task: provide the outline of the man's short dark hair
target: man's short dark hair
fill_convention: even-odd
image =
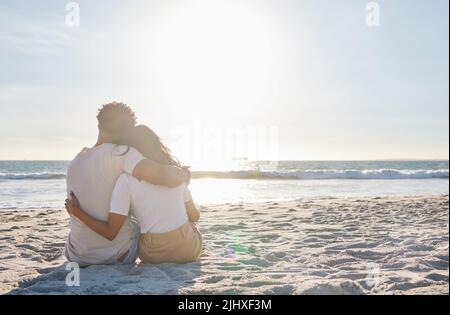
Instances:
[[[113,137],[118,139],[123,137],[127,133],[136,125],[136,117],[134,111],[127,105],[123,103],[119,102],[113,102],[104,105],[99,109],[97,117],[98,121],[98,126],[100,130],[107,133]]]
[[[97,117],[100,129],[107,132],[114,132],[123,127],[127,127],[129,126],[134,127],[136,124],[136,117],[134,111],[127,105],[123,103],[119,102],[114,102],[103,105],[99,110]]]

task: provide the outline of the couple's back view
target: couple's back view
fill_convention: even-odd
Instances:
[[[146,182],[173,188],[181,186],[187,179],[189,172],[178,165],[156,162],[146,157],[132,147],[118,144],[124,143],[124,135],[128,134],[135,126],[136,122],[134,114],[127,105],[119,103],[112,103],[104,106],[99,112],[99,135],[97,143],[93,148],[84,148],[70,164],[67,176],[67,193],[76,195],[78,211],[71,211],[71,221],[70,232],[66,246],[66,256],[68,260],[76,262],[81,265],[127,263],[133,263],[137,255],[140,230],[136,224],[130,220],[131,196],[126,197],[132,190],[124,190],[125,185],[119,185],[118,178],[123,174],[122,178],[127,178],[127,184],[134,181],[138,183],[142,180]],[[115,226],[114,237],[107,237],[101,232],[113,226],[115,222],[121,222]],[[111,200],[113,196],[113,190],[116,197]],[[116,221],[110,222],[111,218]]]

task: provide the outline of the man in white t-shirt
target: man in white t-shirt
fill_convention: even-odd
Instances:
[[[145,158],[133,148],[117,144],[124,143],[127,132],[135,126],[136,122],[134,113],[129,107],[122,103],[112,103],[104,105],[97,116],[99,133],[96,145],[92,148],[84,148],[73,160],[69,166],[67,176],[67,188],[68,196],[73,192],[77,197],[82,208],[95,218],[104,221],[108,221],[111,196],[117,179],[122,173],[126,173],[138,179],[157,185],[176,187],[183,183],[189,175],[186,170],[171,166],[161,165]],[[136,256],[139,231],[133,222],[128,218],[117,237],[111,241],[97,234],[75,217],[71,216],[70,233],[68,237],[65,252],[67,259],[83,266],[97,264],[134,263]]]

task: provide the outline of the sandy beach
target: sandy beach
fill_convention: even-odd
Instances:
[[[327,199],[249,204],[242,203],[201,206],[202,216],[200,229],[204,236],[205,250],[200,262],[184,265],[165,264],[161,265],[95,266],[81,269],[80,287],[67,287],[65,283],[66,272],[63,250],[68,228],[68,217],[65,211],[56,209],[2,210],[0,217],[0,294],[290,294],[449,294],[449,229],[449,196],[444,195],[433,197],[400,197],[355,199]]]

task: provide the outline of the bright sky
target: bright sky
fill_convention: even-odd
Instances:
[[[124,101],[134,108],[141,122],[150,124],[183,160],[243,157],[245,149],[237,152],[224,148],[225,138],[234,143],[246,139],[268,143],[270,148],[256,155],[260,159],[272,158],[271,151],[276,149],[279,159],[320,159],[449,158],[449,33],[449,0],[379,0],[381,26],[366,26],[366,0],[281,0],[125,1],[119,0],[77,1],[80,8],[80,26],[66,26],[66,1],[56,0],[1,1],[0,9],[0,159],[70,159],[84,146],[93,145],[96,137],[96,110],[101,104],[114,100]],[[245,132],[236,136],[242,128],[260,136],[250,138]],[[236,134],[227,139],[227,131]]]

